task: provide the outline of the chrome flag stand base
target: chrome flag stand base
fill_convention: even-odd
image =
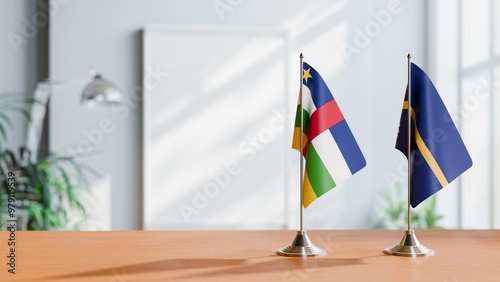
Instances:
[[[391,247],[385,249],[383,252],[390,255],[405,256],[413,257],[430,256],[434,256],[434,250],[427,248],[419,243],[418,239],[414,233],[414,230],[406,230],[404,235],[400,243]]]
[[[291,244],[286,247],[282,248],[277,251],[277,254],[283,256],[299,257],[318,256],[322,256],[326,254],[326,251],[314,245],[310,240],[305,230],[301,231],[297,231],[297,234],[292,244]]]

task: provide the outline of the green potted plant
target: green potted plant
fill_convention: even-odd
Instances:
[[[392,189],[385,189],[381,191],[380,196],[381,202],[375,205],[375,210],[377,217],[374,226],[376,228],[399,229],[407,229],[407,196],[402,194],[402,184],[397,181]],[[428,199],[417,207],[411,210],[411,223],[413,228],[418,229],[439,229],[443,227],[439,223],[443,218],[443,216],[437,212],[436,194]]]
[[[37,230],[70,229],[78,229],[80,224],[84,222],[88,215],[86,201],[90,194],[87,178],[87,172],[94,172],[89,168],[78,162],[74,156],[66,156],[51,154],[39,156],[35,162],[30,156],[31,152],[22,145],[17,152],[7,149],[4,144],[8,137],[8,130],[13,128],[9,112],[16,112],[30,119],[30,112],[26,109],[36,101],[24,95],[6,93],[0,96],[0,198],[3,204],[0,212],[2,226],[11,215],[6,208],[11,197],[15,203],[14,213],[18,220],[18,229]],[[14,188],[14,193],[8,188]]]

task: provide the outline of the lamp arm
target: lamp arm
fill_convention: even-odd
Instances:
[[[73,78],[61,80],[57,79],[48,79],[38,82],[34,93],[34,97],[37,102],[32,105],[31,112],[30,122],[27,129],[27,136],[26,147],[31,153],[31,161],[35,162],[37,159],[43,128],[43,124],[46,116],[47,106],[50,96],[53,92],[53,89],[57,87],[62,88],[83,83],[84,82],[91,82],[85,89],[82,95],[82,102],[84,99],[87,103],[99,98],[110,103],[121,103],[122,99],[119,91],[113,84],[108,81],[104,80],[101,76],[96,73],[95,69],[90,68],[86,77],[74,76]]]
[[[34,96],[36,102],[31,106],[30,121],[27,130],[27,135],[26,146],[30,153],[31,161],[36,162],[37,160],[43,130],[43,126],[46,114],[48,102],[54,87],[59,89],[76,85],[91,81],[96,75],[96,70],[91,66],[87,71],[85,75],[81,74],[65,79],[52,79],[48,78],[37,83]]]
[[[50,83],[44,82],[38,82],[34,94],[34,98],[36,102],[31,106],[30,121],[27,130],[27,135],[26,146],[28,150],[29,150],[32,162],[36,162],[40,145],[44,122],[49,98],[52,92]]]
[[[42,83],[46,83],[55,88],[61,89],[62,88],[73,86],[85,83],[91,82],[97,74],[96,70],[92,67],[90,67],[85,74],[82,73],[74,76],[63,79],[57,78],[48,78],[42,81]]]

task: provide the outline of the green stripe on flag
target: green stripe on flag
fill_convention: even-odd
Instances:
[[[310,116],[308,112],[303,107],[303,124],[304,128],[303,132],[307,135],[305,136],[309,136],[309,124]],[[296,128],[300,128],[300,119],[299,117],[300,105],[297,106],[296,115],[295,126]]]
[[[336,184],[319,156],[312,143],[310,143],[307,153],[306,168],[307,174],[312,187],[317,197],[319,197],[330,190],[334,188]]]

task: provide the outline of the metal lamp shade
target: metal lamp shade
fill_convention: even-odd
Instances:
[[[119,90],[110,82],[104,79],[100,75],[96,75],[93,81],[89,83],[83,91],[81,99],[82,103],[93,105],[94,103],[117,104],[122,103],[122,97]]]

